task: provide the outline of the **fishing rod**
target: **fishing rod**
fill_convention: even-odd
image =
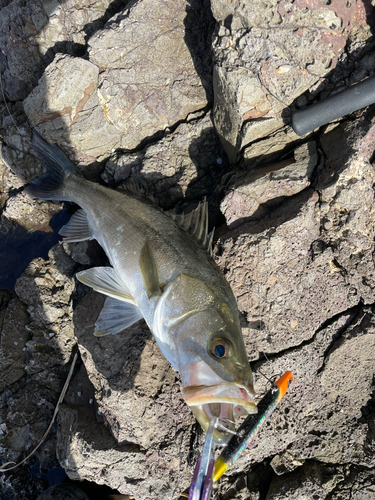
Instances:
[[[375,103],[375,75],[374,75],[317,103],[295,111],[292,114],[292,125],[293,129],[297,135],[302,136],[314,130],[319,127],[369,105]]]

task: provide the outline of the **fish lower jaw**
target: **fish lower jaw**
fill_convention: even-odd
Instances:
[[[186,403],[190,406],[193,414],[200,424],[204,431],[207,431],[211,418],[215,416],[219,418],[220,428],[214,430],[213,438],[216,443],[224,445],[229,441],[235,429],[235,419],[241,415],[246,414],[254,414],[258,412],[256,404],[251,401],[245,401],[239,398],[224,396],[207,395],[205,396],[199,395],[195,397],[193,395],[189,398],[185,398]]]
[[[192,407],[199,406],[204,406],[215,403],[226,404],[230,404],[234,406],[241,406],[246,410],[248,414],[254,414],[258,412],[257,405],[253,402],[248,402],[238,398],[225,397],[215,396],[210,396],[204,397],[199,396],[193,397],[185,400],[188,405]]]
[[[235,408],[238,408],[238,404],[235,405],[230,403],[216,403],[212,402],[202,405],[191,406],[192,413],[198,421],[204,431],[207,431],[212,417],[217,416],[219,420],[220,426],[219,428],[215,429],[213,436],[214,441],[220,445],[226,445],[233,435],[235,428],[235,418],[233,414]],[[250,413],[257,413],[257,406],[254,404]]]

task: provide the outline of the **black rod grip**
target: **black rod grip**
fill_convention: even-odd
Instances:
[[[375,76],[372,76],[332,96],[317,103],[302,109],[294,111],[292,115],[292,125],[293,129],[297,135],[302,136],[311,131],[334,120],[365,107],[371,104],[375,103]]]

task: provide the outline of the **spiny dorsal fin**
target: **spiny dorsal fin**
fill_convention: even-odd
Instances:
[[[148,185],[144,179],[137,177],[130,177],[118,187],[128,191],[137,196],[149,199],[152,202],[156,205],[158,205],[157,201],[154,196],[150,192],[150,190]]]
[[[131,177],[127,179],[126,180],[122,185],[127,190],[138,196],[148,197],[149,195],[149,191],[147,183],[142,178],[136,177]]]
[[[172,212],[164,212],[168,215],[181,227],[188,232],[194,235],[212,257],[212,245],[214,233],[214,229],[208,234],[208,202],[205,200],[199,204],[197,208],[187,214],[176,214]]]

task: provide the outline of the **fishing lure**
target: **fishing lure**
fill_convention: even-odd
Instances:
[[[251,442],[263,424],[267,421],[271,414],[285,394],[293,378],[291,372],[287,371],[283,376],[274,383],[272,387],[258,404],[258,413],[249,415],[232,437],[215,463],[214,458],[215,443],[213,440],[213,434],[215,429],[222,424],[217,417],[213,417],[210,422],[207,432],[202,454],[198,459],[189,492],[188,500],[210,500],[213,483],[217,481],[236,460],[243,451]]]
[[[216,482],[237,459],[243,451],[252,441],[259,430],[268,419],[285,394],[293,378],[292,372],[286,371],[284,375],[275,382],[272,387],[258,404],[258,414],[253,414],[248,416],[237,431],[237,435],[233,435],[217,460],[214,467],[213,474],[213,482]]]

